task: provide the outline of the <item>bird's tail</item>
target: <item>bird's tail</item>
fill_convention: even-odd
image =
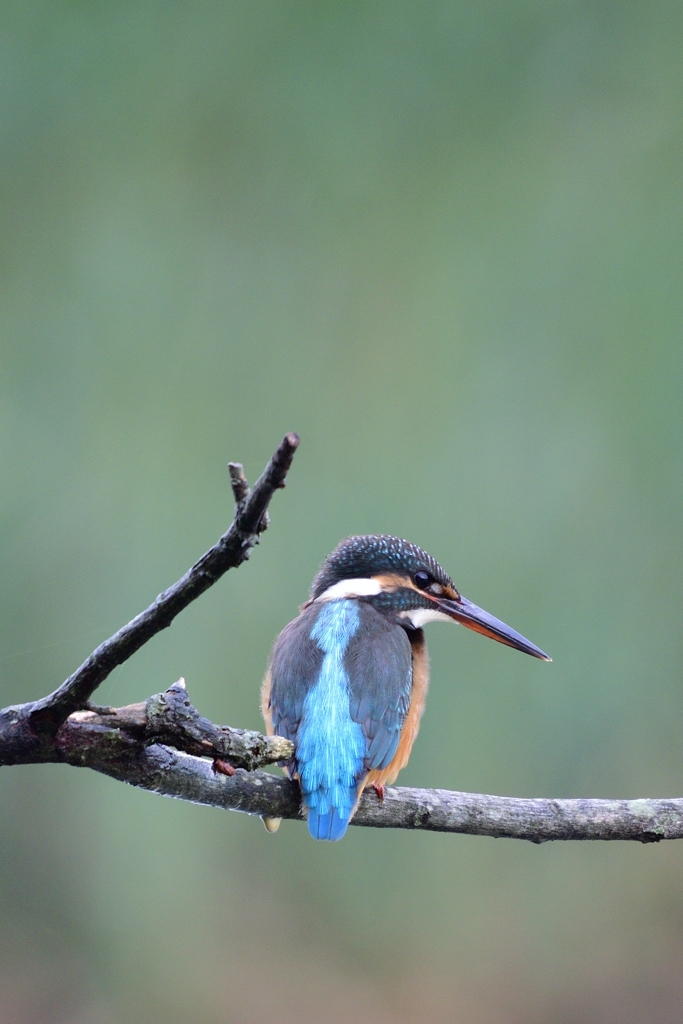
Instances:
[[[307,818],[309,833],[314,839],[332,841],[337,841],[343,837],[349,824],[348,812],[343,818],[337,808],[333,807],[323,815],[312,809],[309,809]]]

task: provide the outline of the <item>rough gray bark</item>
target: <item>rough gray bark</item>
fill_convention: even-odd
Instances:
[[[282,737],[266,737],[256,732],[216,725],[199,714],[190,702],[182,679],[167,690],[140,703],[120,708],[106,707],[72,713],[53,736],[41,733],[39,745],[20,758],[0,748],[0,763],[58,762],[92,769],[142,789],[202,804],[261,816],[300,819],[300,793],[295,781],[254,769],[290,758],[293,746]],[[372,789],[364,794],[352,824],[360,826],[413,829],[525,839],[538,844],[550,840],[637,840],[644,843],[683,837],[683,799],[656,800],[524,799],[436,790],[387,787],[381,800]]]
[[[199,714],[189,701],[183,680],[145,701],[122,708],[99,707],[89,703],[89,697],[115,666],[123,662],[230,568],[242,564],[268,523],[267,507],[275,490],[282,487],[299,441],[295,433],[286,436],[251,492],[240,464],[229,464],[236,506],[235,519],[227,532],[176,584],[161,594],[151,606],[99,647],[58,689],[44,699],[0,710],[0,765],[55,762],[87,767],[140,788],[194,802],[274,818],[300,819],[300,794],[296,782],[258,770],[262,766],[291,758],[293,746],[282,738],[216,725]],[[401,828],[525,839],[538,844],[550,840],[637,840],[644,843],[683,837],[683,798],[619,800],[513,798],[435,790],[386,787],[382,799],[372,789],[364,794],[352,824],[381,828]]]
[[[381,800],[372,789],[365,792],[351,824],[364,827],[413,829],[525,840],[538,844],[553,840],[634,840],[644,843],[683,838],[683,799],[594,800],[590,799],[536,799],[514,798],[440,790],[386,787]],[[148,776],[134,784],[164,795],[178,797],[202,804],[264,816],[291,819],[300,819],[300,795],[297,784],[261,771],[249,773],[239,769],[231,779],[212,774],[209,763],[159,745],[149,749]],[[118,773],[120,781],[133,781]]]

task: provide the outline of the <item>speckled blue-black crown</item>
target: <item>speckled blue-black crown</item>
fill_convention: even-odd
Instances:
[[[390,535],[364,535],[350,537],[342,541],[332,553],[328,555],[312,583],[311,600],[315,599],[331,586],[345,579],[367,578],[386,573],[394,573],[410,576],[419,571],[427,572],[444,587],[454,587],[453,581],[433,557],[418,546],[407,541]]]

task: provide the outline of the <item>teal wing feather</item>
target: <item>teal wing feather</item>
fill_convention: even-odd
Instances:
[[[317,609],[309,608],[286,626],[277,639],[272,654],[270,667],[271,679],[270,703],[274,733],[288,739],[296,745],[306,697],[318,679],[324,656],[323,652],[310,636],[317,616]]]
[[[360,613],[360,627],[350,642],[345,657],[345,664],[350,684],[350,711],[352,719],[361,725],[366,741],[365,766],[367,770],[386,768],[396,753],[402,728],[410,705],[412,678],[412,652],[408,634],[402,626],[378,612],[370,604],[363,604]]]

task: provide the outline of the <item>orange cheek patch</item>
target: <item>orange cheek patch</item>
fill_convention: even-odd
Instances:
[[[445,598],[456,601],[460,601],[460,595],[456,589],[452,586],[442,586],[441,591],[438,595],[432,593],[428,590],[423,590],[416,586],[412,579],[409,577],[396,574],[385,574],[372,577],[376,580],[383,591],[409,588],[423,596],[435,601],[441,598]]]
[[[386,574],[371,577],[376,580],[380,587],[383,591],[387,590],[389,591],[401,588],[409,588],[421,593],[409,577],[396,574]]]

